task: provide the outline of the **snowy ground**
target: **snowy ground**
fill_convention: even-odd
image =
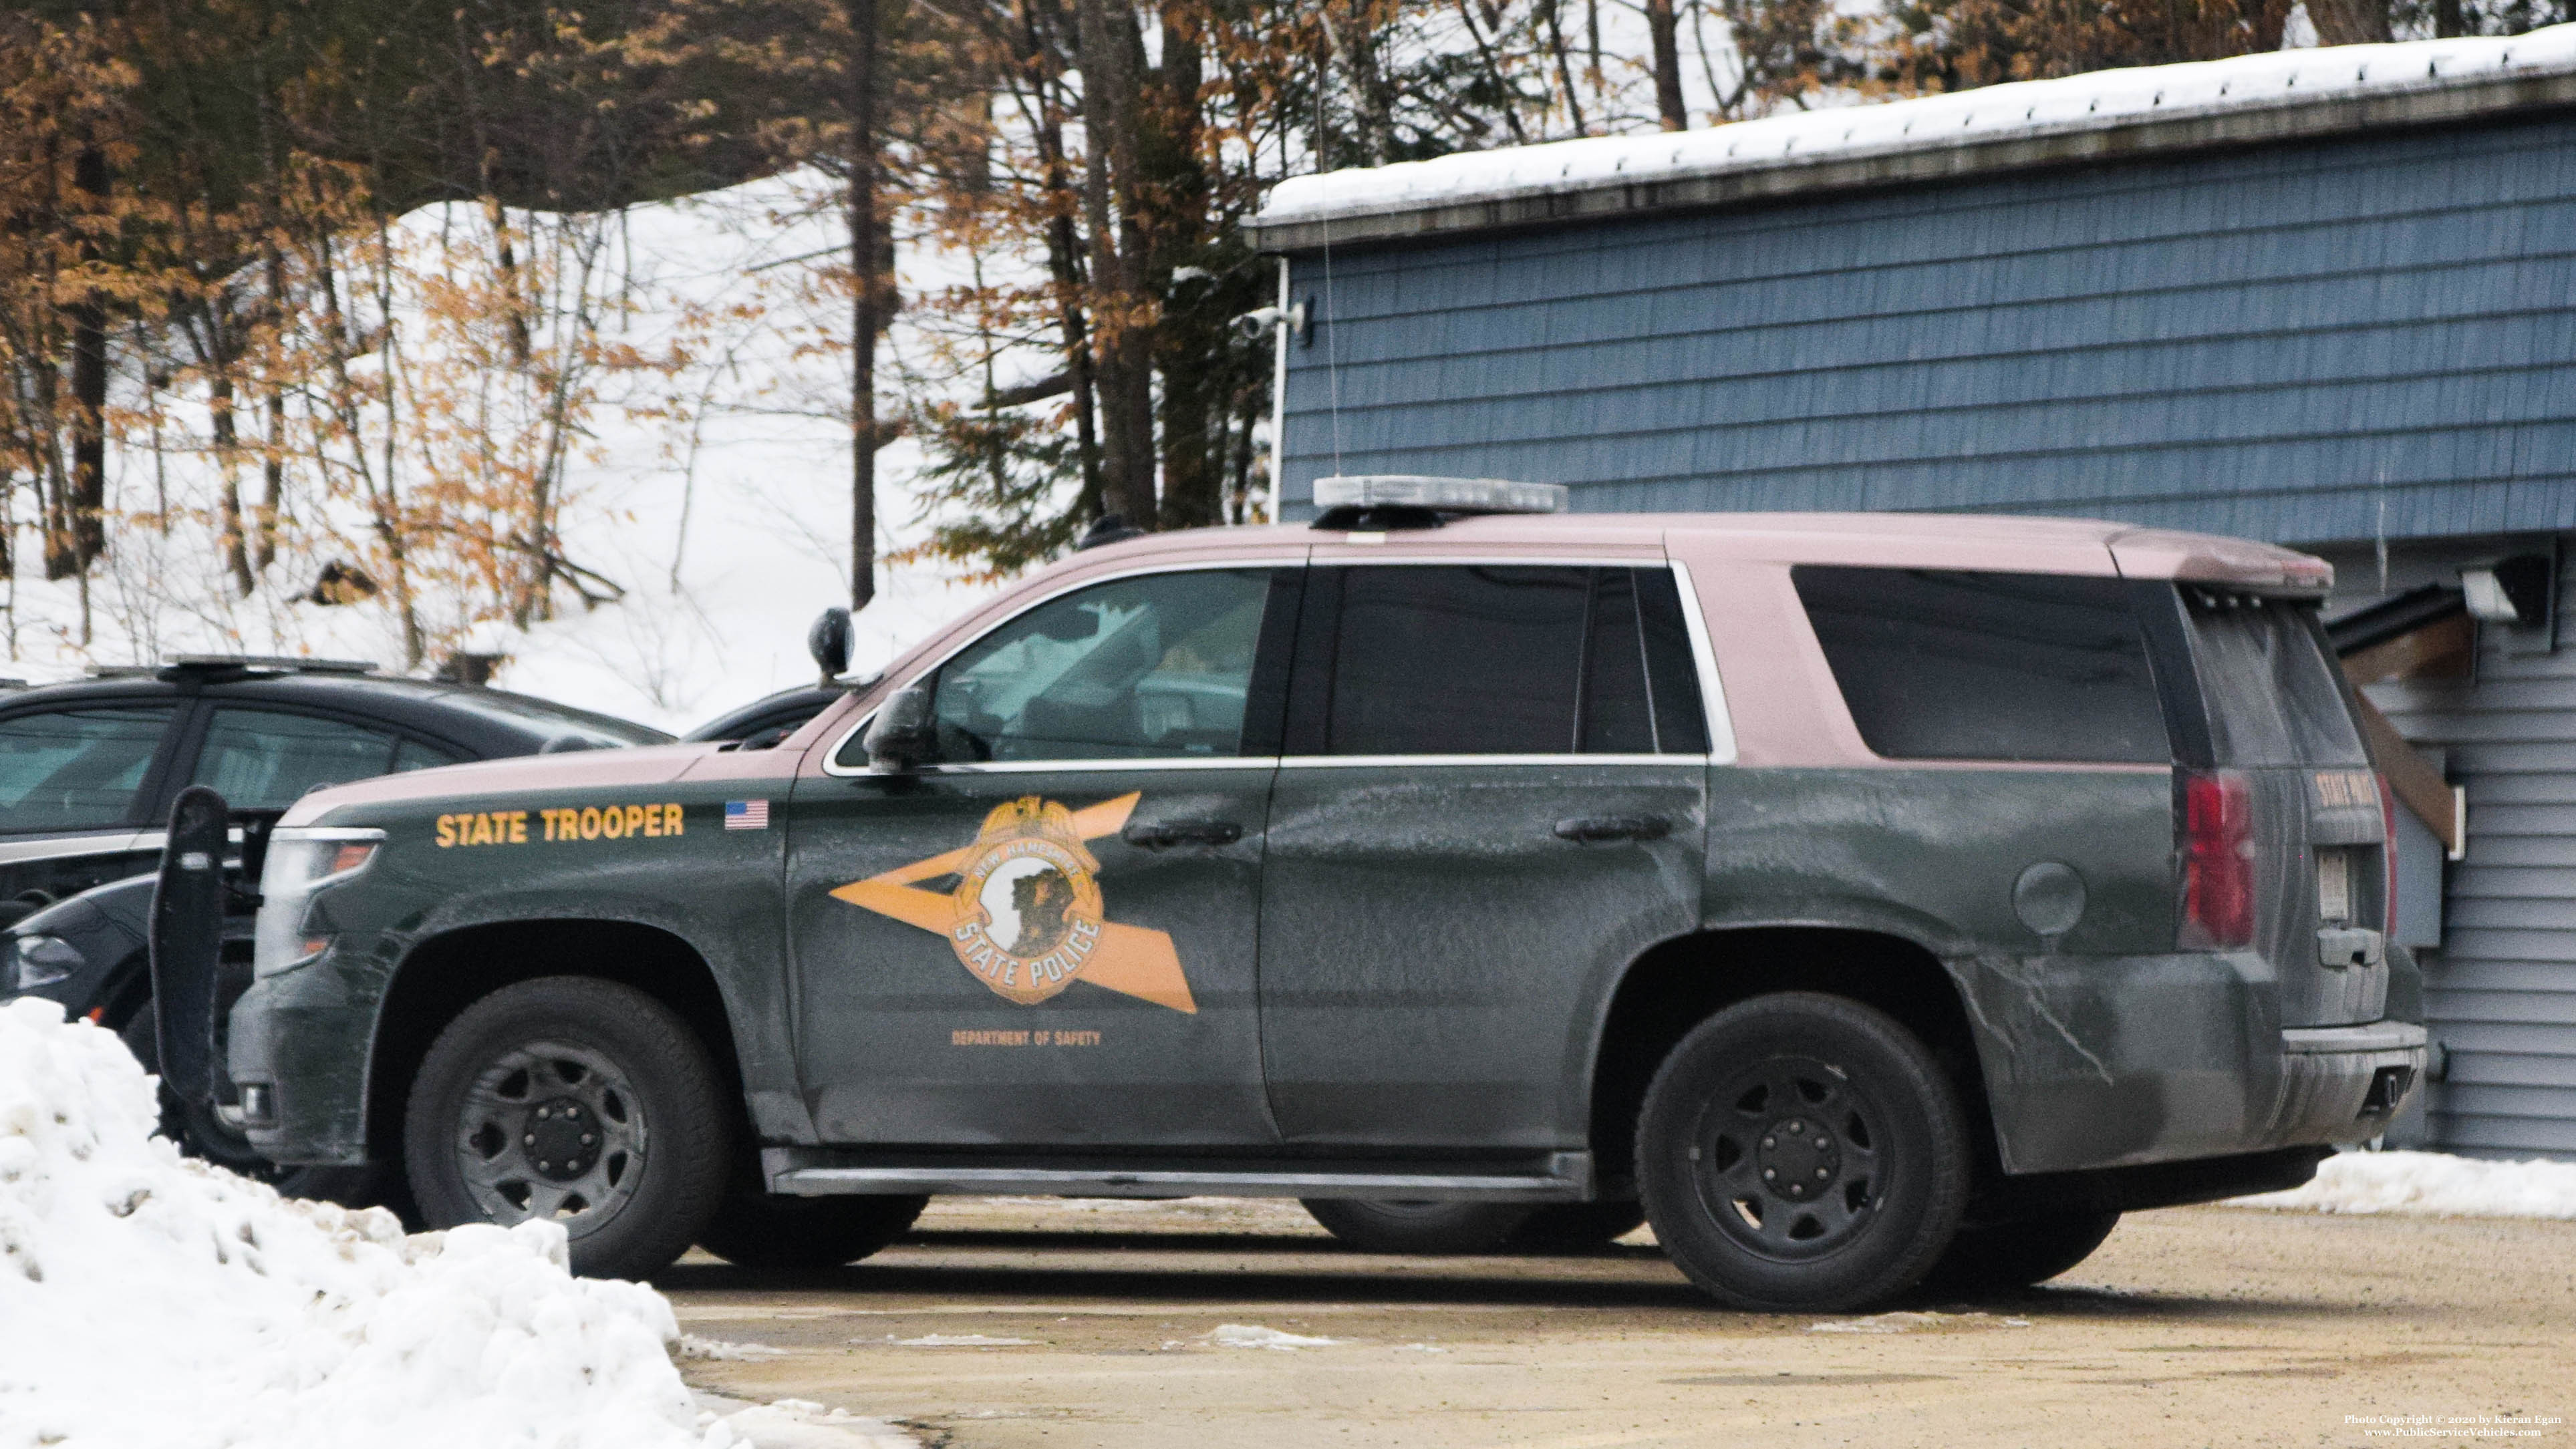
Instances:
[[[155,1087],[114,1035],[31,998],[0,1007],[0,1448],[303,1449],[344,1445],[429,1449],[721,1449],[745,1443],[781,1449],[908,1443],[882,1426],[804,1405],[693,1400],[670,1357],[681,1338],[669,1303],[647,1286],[571,1277],[560,1226],[477,1227],[406,1237],[390,1213],[280,1199],[271,1189],[185,1158],[156,1136]]]

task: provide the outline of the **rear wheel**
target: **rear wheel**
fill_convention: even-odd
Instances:
[[[587,978],[548,977],[507,986],[468,1007],[436,1037],[415,1078],[405,1118],[405,1163],[423,1217],[434,1227],[551,1219],[567,1228],[574,1271],[594,1276],[640,1278],[670,1264],[700,1235],[725,1193],[731,1118],[706,1049],[686,1023],[661,1002],[625,985]]]
[[[1637,1132],[1639,1188],[1660,1244],[1697,1285],[1729,1306],[1760,1311],[1839,1311],[1887,1299],[1915,1284],[1940,1256],[1956,1231],[1969,1183],[1963,1116],[1939,1067],[1918,1039],[1888,1015],[1846,998],[1784,992],[1738,1003],[1693,1029],[1669,1055],[1648,1088]]]
[[[1344,1199],[1305,1199],[1302,1206],[1337,1239],[1366,1251],[1414,1255],[1476,1254],[1498,1251],[1532,1214],[1529,1206],[1516,1204]]]
[[[838,1267],[870,1256],[902,1237],[927,1205],[927,1196],[839,1196],[812,1198],[782,1197],[739,1185],[699,1236],[699,1245],[719,1257],[742,1267],[770,1269],[818,1269]]]
[[[1920,1285],[1929,1294],[1969,1296],[2017,1290],[2051,1279],[2074,1268],[2100,1247],[2121,1220],[2118,1212],[2056,1214],[2039,1218],[1961,1230]]]

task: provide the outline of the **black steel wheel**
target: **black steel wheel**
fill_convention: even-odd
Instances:
[[[1533,1212],[1528,1204],[1344,1199],[1303,1199],[1302,1206],[1337,1239],[1366,1251],[1410,1255],[1455,1255],[1497,1252]]]
[[[772,1195],[739,1182],[699,1237],[699,1246],[737,1266],[764,1269],[828,1269],[867,1258],[904,1236],[927,1205],[928,1197],[867,1195],[803,1198]]]
[[[479,1221],[507,1225],[545,1217],[566,1227],[574,1270],[592,1276],[643,1277],[676,1260],[710,1219],[723,1196],[732,1117],[703,1044],[671,1009],[632,987],[587,978],[551,977],[508,986],[466,1008],[435,1040],[418,1071],[406,1113],[404,1161],[423,1218],[436,1228]]]
[[[1943,1073],[1919,1040],[1893,1019],[1863,1004],[1815,993],[1779,993],[1737,1004],[1694,1028],[1670,1054],[1648,1088],[1638,1130],[1637,1158],[1640,1192],[1663,1249],[1697,1285],[1729,1306],[1766,1311],[1840,1311],[1891,1298],[1919,1280],[1953,1238],[1967,1196],[1969,1161],[1963,1118]]]
[[[2117,1226],[2120,1212],[2072,1212],[1962,1229],[1920,1285],[1926,1294],[1964,1296],[2009,1292],[2033,1286],[2071,1270],[2097,1250]]]
[[[1531,1213],[1507,1241],[1513,1250],[1539,1254],[1565,1254],[1597,1251],[1645,1223],[1645,1210],[1641,1202],[1631,1200],[1543,1205]]]

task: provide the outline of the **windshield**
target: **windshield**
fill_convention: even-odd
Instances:
[[[2341,689],[2317,619],[2316,605],[2184,585],[2194,655],[2207,703],[2216,760],[2221,765],[2252,766],[2316,764],[2366,766],[2369,760]]]

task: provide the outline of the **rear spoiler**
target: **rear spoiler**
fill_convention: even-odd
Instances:
[[[273,827],[282,811],[232,812],[218,792],[198,785],[182,791],[173,804],[154,893],[147,935],[160,1075],[166,1088],[189,1104],[212,1110],[238,1104],[224,1064],[225,1018],[250,980],[247,967],[222,961],[227,920],[255,915],[260,901],[256,888]],[[228,861],[237,834],[240,855]]]

